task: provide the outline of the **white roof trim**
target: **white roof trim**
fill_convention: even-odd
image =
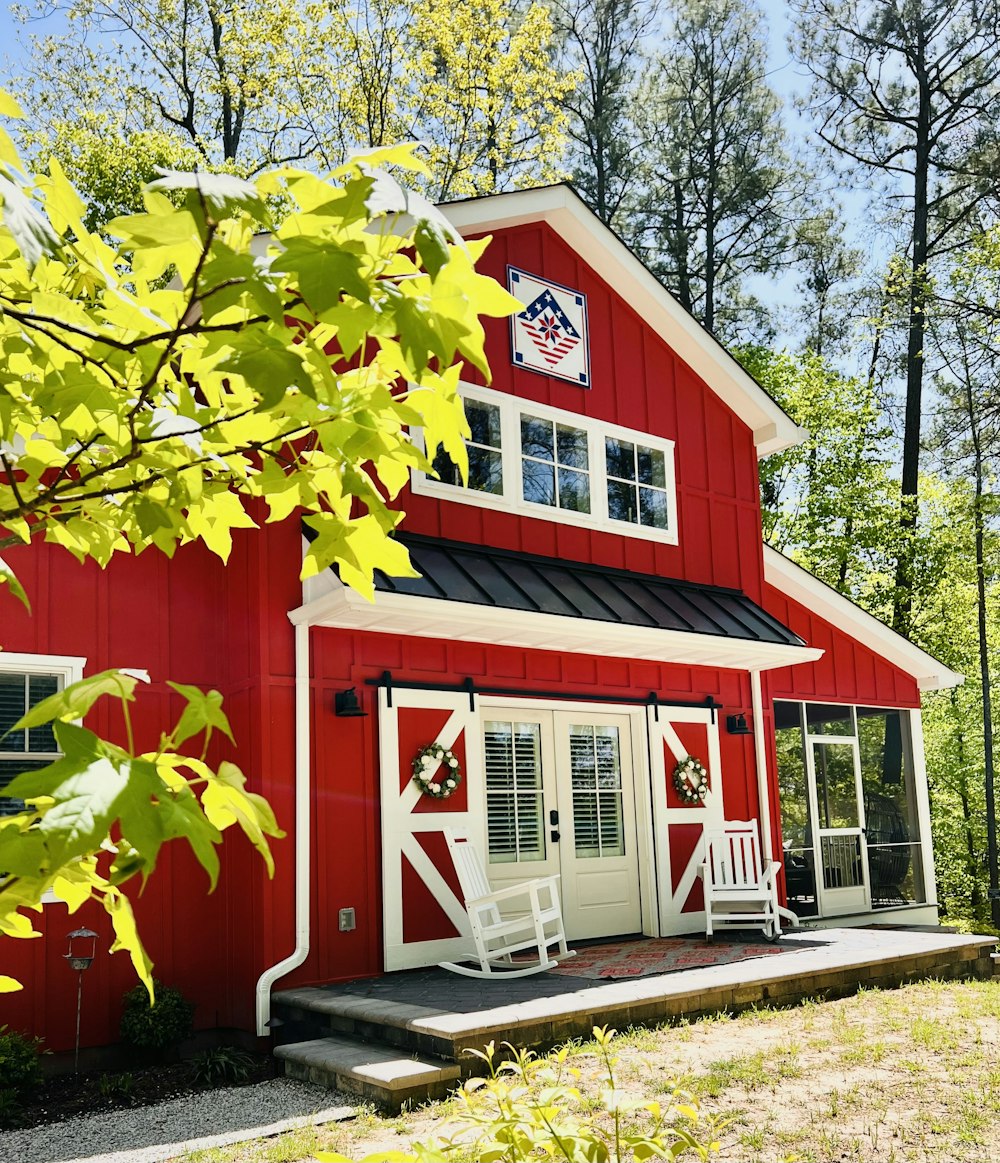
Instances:
[[[822,649],[640,627],[546,613],[489,607],[435,598],[379,592],[373,604],[335,580],[328,589],[326,580],[318,587],[306,587],[307,602],[287,615],[293,623],[316,626],[586,654],[742,670],[766,670],[812,661],[822,656]]]
[[[686,312],[622,241],[592,213],[568,185],[556,185],[445,204],[440,208],[463,235],[478,234],[544,220],[650,325],[752,431],[759,458],[802,442],[808,436],[705,328]]]
[[[962,684],[964,676],[954,671],[868,613],[859,606],[771,547],[764,545],[764,575],[767,582],[838,628],[870,647],[884,659],[915,678],[921,692],[945,689]]]

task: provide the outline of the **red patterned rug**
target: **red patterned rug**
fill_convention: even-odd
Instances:
[[[747,943],[718,940],[714,942],[696,939],[676,938],[652,938],[610,944],[586,945],[577,949],[575,956],[566,960],[550,972],[571,976],[601,979],[624,979],[676,972],[685,969],[732,963],[791,951],[788,946],[764,943]]]

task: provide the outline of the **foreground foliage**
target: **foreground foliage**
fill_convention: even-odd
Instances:
[[[663,1101],[636,1098],[620,1088],[616,1079],[617,1058],[610,1047],[618,1031],[596,1026],[593,1033],[603,1068],[602,1084],[597,1095],[584,1095],[579,1086],[580,1071],[570,1064],[571,1046],[541,1059],[506,1042],[501,1055],[492,1041],[483,1051],[471,1051],[486,1067],[486,1076],[469,1079],[454,1096],[459,1108],[435,1140],[415,1144],[412,1152],[367,1155],[361,1163],[392,1159],[397,1163],[439,1163],[452,1157],[470,1157],[490,1163],[504,1163],[539,1158],[563,1159],[570,1163],[597,1163],[681,1157],[708,1159],[718,1152],[717,1121],[701,1117],[697,1101],[691,1093],[672,1083]],[[346,1155],[317,1153],[320,1163],[351,1163]]]
[[[464,360],[488,377],[480,315],[507,315],[517,301],[473,267],[489,240],[466,245],[429,202],[404,190],[379,164],[423,172],[410,147],[386,150],[340,167],[329,181],[290,167],[248,182],[231,175],[168,172],[145,190],[146,210],[88,230],[84,205],[54,159],[46,175],[26,180],[10,137],[0,128],[0,550],[43,538],[104,567],[116,553],[165,552],[197,540],[226,561],[235,529],[255,527],[249,508],[270,523],[303,513],[313,536],[301,573],[305,578],[337,564],[342,581],[371,597],[373,569],[413,576],[405,549],[391,537],[403,514],[390,506],[413,467],[430,470],[430,461],[410,440],[410,426],[423,427],[429,458],[442,444],[464,472],[466,424],[457,388]],[[12,729],[24,732],[50,726],[61,760],[16,778],[5,791],[27,806],[0,821],[0,934],[34,937],[28,914],[49,890],[74,912],[94,898],[109,912],[117,939],[152,994],[151,968],[122,885],[152,872],[163,843],[183,837],[215,886],[221,832],[235,824],[248,835],[272,871],[268,838],[282,835],[270,809],[231,761],[209,763],[213,734],[232,738],[219,693],[171,683],[184,709],[153,752],[135,751],[129,708],[142,674],[108,671],[75,684],[32,708]],[[79,723],[102,696],[120,701],[124,743],[110,743]],[[11,565],[0,560],[0,579],[27,604]],[[0,93],[0,115],[18,116],[17,103]],[[285,215],[276,227],[268,207],[277,199]],[[19,988],[10,977],[1,977],[0,989]]]

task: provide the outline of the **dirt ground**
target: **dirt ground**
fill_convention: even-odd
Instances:
[[[722,1015],[655,1030],[627,1030],[615,1039],[617,1086],[637,1097],[666,1101],[677,1081],[699,1098],[702,1119],[724,1118],[717,1158],[735,1163],[827,1163],[843,1160],[901,1163],[991,1163],[1000,1159],[1000,979],[988,982],[927,983],[830,1002],[807,1002],[789,1010],[754,1010],[735,1017]],[[446,1101],[392,1119],[369,1114],[348,1123],[237,1148],[188,1155],[186,1163],[292,1163],[311,1159],[316,1150],[336,1150],[355,1160],[378,1150],[406,1151],[410,1143],[439,1135],[456,1106]],[[577,1071],[585,1100],[604,1084],[596,1045],[574,1046],[566,1063]]]

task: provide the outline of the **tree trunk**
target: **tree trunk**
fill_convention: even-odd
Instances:
[[[973,508],[976,566],[978,645],[983,709],[985,794],[990,911],[993,924],[1000,926],[1000,880],[998,876],[996,823],[994,785],[994,766],[991,685],[987,623],[985,566],[984,472],[983,455],[973,396],[971,380],[967,375],[965,385],[966,397],[974,454],[975,488]]]
[[[929,84],[922,52],[914,64],[919,96],[918,121],[915,145],[914,176],[914,207],[911,236],[911,272],[909,290],[906,390],[902,458],[900,520],[902,535],[896,567],[892,628],[905,635],[909,632],[912,617],[914,574],[914,533],[917,522],[917,510],[924,360],[926,289],[928,251],[928,194],[930,159],[931,106]]]

